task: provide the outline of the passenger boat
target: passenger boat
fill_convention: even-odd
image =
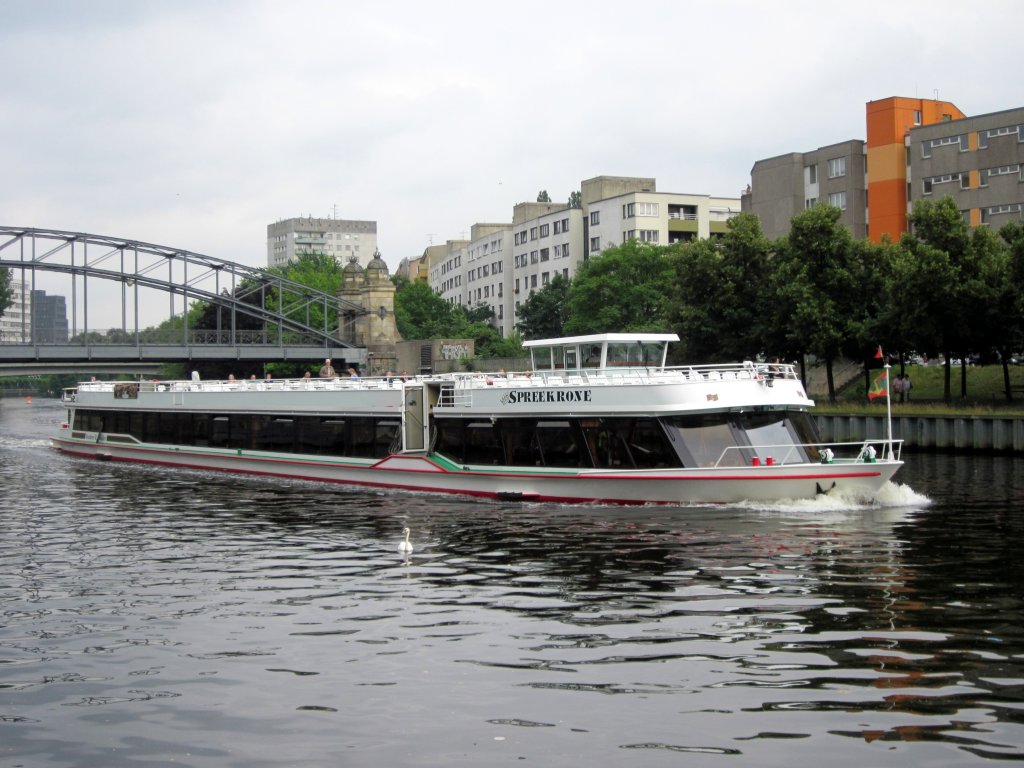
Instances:
[[[880,437],[853,443],[824,445],[818,441],[810,412],[813,405],[791,364],[769,366],[750,361],[729,364],[666,366],[668,344],[679,339],[673,334],[596,334],[526,342],[532,365],[527,373],[458,373],[404,377],[254,381],[198,381],[83,382],[63,396],[68,418],[52,441],[54,448],[75,456],[396,489],[531,501],[643,504],[711,503],[808,498],[826,492],[872,497],[899,469],[901,441]]]

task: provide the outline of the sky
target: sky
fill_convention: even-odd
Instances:
[[[498,2],[291,0],[0,0],[0,224],[84,232],[166,245],[254,266],[266,266],[266,225],[296,216],[375,220],[382,255],[393,271],[402,258],[419,256],[428,245],[468,236],[474,222],[511,222],[512,208],[547,189],[553,201],[565,201],[584,179],[605,175],[656,177],[658,190],[738,197],[758,159],[865,137],[865,102],[892,96],[941,98],[972,116],[1021,106],[1019,35],[1024,25],[1024,2],[992,0],[974,8],[946,0],[844,3],[735,0],[726,3],[662,2]]]

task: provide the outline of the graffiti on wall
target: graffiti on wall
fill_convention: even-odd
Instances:
[[[440,350],[441,359],[446,360],[458,360],[467,357],[471,355],[468,344],[464,343],[448,343],[441,345]]]

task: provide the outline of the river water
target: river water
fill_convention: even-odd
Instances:
[[[45,440],[62,415],[57,402],[0,400],[0,768],[67,766],[705,766],[963,766],[1024,759],[1024,459],[905,454],[908,463],[875,505],[830,502],[671,508],[570,507],[492,503],[100,463],[62,457]],[[403,526],[412,528],[413,554],[397,552]]]

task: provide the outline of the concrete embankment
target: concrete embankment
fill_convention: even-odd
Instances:
[[[893,415],[892,438],[904,440],[904,447],[943,451],[1024,453],[1024,416],[913,416]],[[886,416],[864,415],[814,414],[822,442],[845,442],[884,438],[886,434]]]

